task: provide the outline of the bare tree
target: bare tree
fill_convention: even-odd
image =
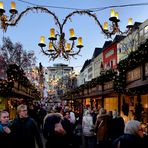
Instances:
[[[3,37],[2,40],[3,42],[1,47],[0,45],[0,67],[6,70],[7,70],[8,65],[12,64],[16,64],[19,68],[25,70],[29,68],[34,65],[35,65],[36,59],[35,55],[34,57],[34,52],[32,51],[28,51],[24,50],[22,44],[19,42],[13,43],[10,39],[9,37]]]

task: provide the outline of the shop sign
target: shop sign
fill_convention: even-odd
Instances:
[[[90,92],[95,92],[97,88],[95,87],[94,87],[90,89],[92,91]]]
[[[86,88],[84,91],[84,95],[88,94],[88,90]]]
[[[129,82],[137,80],[141,78],[141,72],[140,67],[135,68],[134,70],[127,72],[127,82]]]
[[[104,90],[111,89],[113,88],[113,81],[108,81],[110,82],[106,82],[104,85]]]
[[[102,85],[98,85],[98,90],[101,91],[102,91]]]

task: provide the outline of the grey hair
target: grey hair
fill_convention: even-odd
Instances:
[[[0,111],[0,119],[2,115],[3,114],[8,113],[9,115],[9,112],[5,110],[1,110],[3,111]]]
[[[118,117],[118,113],[117,110],[114,110],[112,111],[113,117],[114,118]]]
[[[131,120],[127,122],[125,126],[124,133],[127,134],[137,135],[139,128],[139,127],[141,123],[139,121],[135,120]]]
[[[86,116],[90,114],[90,112],[91,111],[87,110],[84,112],[84,116]]]
[[[102,108],[99,110],[99,114],[101,115],[106,114],[106,109]]]

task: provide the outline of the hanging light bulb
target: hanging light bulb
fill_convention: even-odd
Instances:
[[[17,14],[18,12],[16,9],[16,5],[14,1],[12,1],[11,4],[11,9],[8,11],[13,14]]]

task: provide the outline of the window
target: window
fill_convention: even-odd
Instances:
[[[88,74],[89,73],[92,71],[92,67],[91,66],[88,70]]]
[[[85,79],[84,77],[84,84],[86,80]]]
[[[116,65],[116,59],[113,59],[113,65]]]
[[[121,53],[121,50],[123,49],[119,48],[118,51],[118,53]]]
[[[139,42],[138,39],[138,34],[136,34],[134,41],[134,45],[137,46]]]
[[[148,37],[148,26],[145,26],[144,31],[144,35],[146,40]]]
[[[144,31],[145,34],[148,33],[148,26],[145,26]]]
[[[112,55],[114,54],[114,49],[113,49],[109,51],[108,51],[105,56],[105,58],[107,58]]]
[[[92,74],[91,74],[89,75],[88,76],[88,80],[92,79]]]
[[[99,64],[99,61],[96,61],[94,64],[95,66]]]
[[[144,32],[143,34],[143,30],[140,30],[140,37],[143,36]]]
[[[110,65],[112,69],[113,67],[113,61],[110,61]]]

